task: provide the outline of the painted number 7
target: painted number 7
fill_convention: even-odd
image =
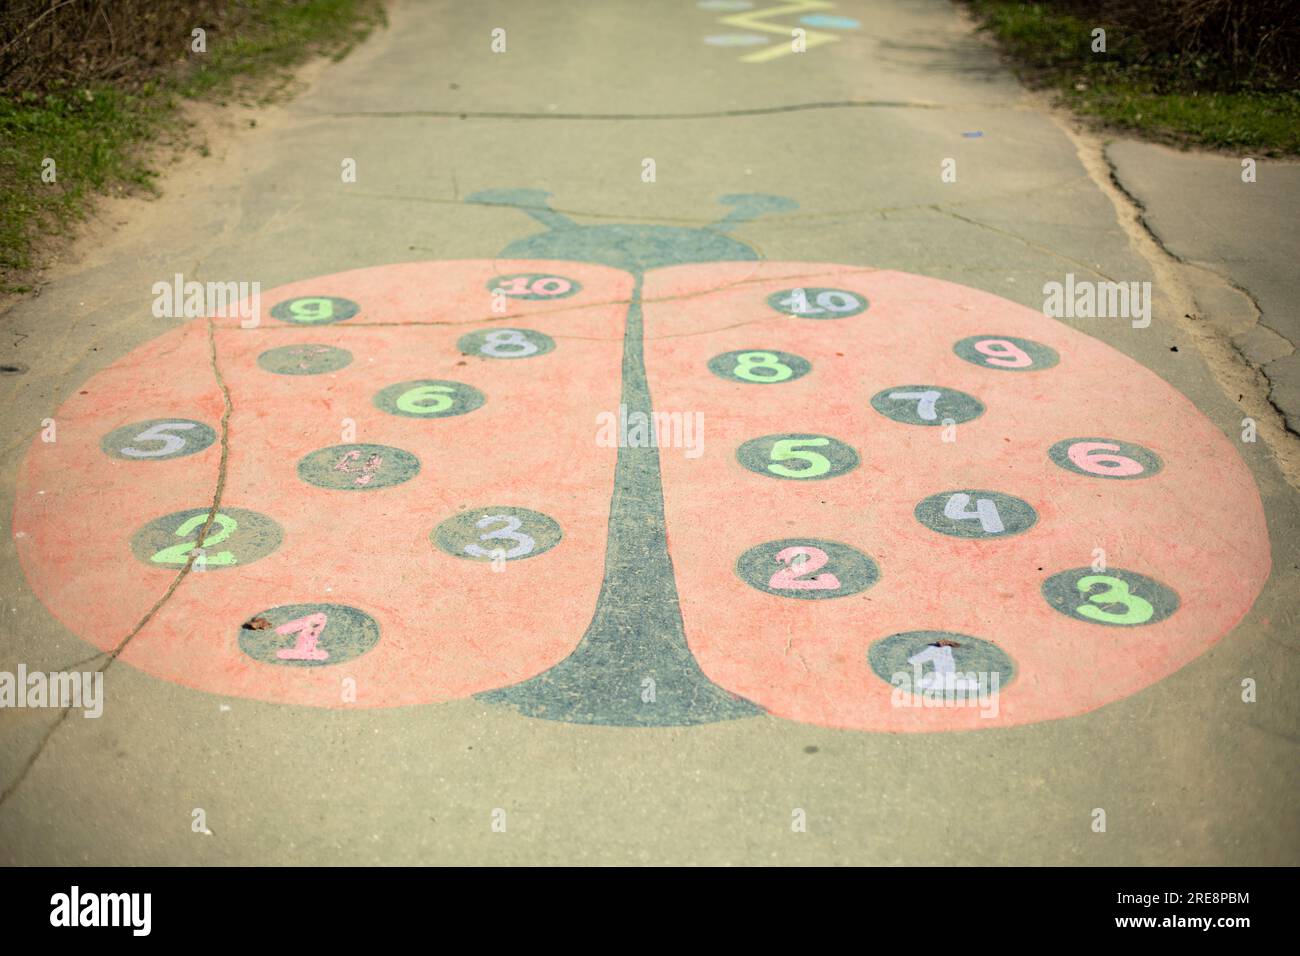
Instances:
[[[935,406],[942,393],[937,390],[927,390],[920,392],[907,392],[899,391],[891,392],[888,397],[893,400],[918,401],[917,412],[918,417],[927,421],[934,421],[937,417]]]
[[[830,444],[830,440],[826,438],[811,438],[807,439],[781,439],[774,442],[769,456],[773,462],[799,460],[807,463],[806,467],[795,469],[779,464],[767,464],[767,470],[779,476],[790,478],[810,478],[820,476],[830,471],[831,463],[825,456],[813,451],[799,450],[798,446],[824,447]]]

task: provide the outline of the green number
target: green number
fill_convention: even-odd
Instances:
[[[452,386],[438,385],[424,385],[412,389],[404,393],[394,402],[398,409],[413,414],[433,414],[447,410],[453,406],[454,400],[449,393],[454,394],[455,390]]]
[[[1140,624],[1150,620],[1154,613],[1154,608],[1149,602],[1129,592],[1127,583],[1119,578],[1102,575],[1089,575],[1079,579],[1076,584],[1078,590],[1087,596],[1088,603],[1074,608],[1077,614],[1095,621],[1112,624]],[[1115,604],[1123,605],[1126,610],[1122,614],[1106,611],[1096,605]],[[1097,593],[1089,593],[1096,585],[1103,585],[1106,589]]]
[[[295,320],[302,322],[320,322],[329,320],[334,314],[333,301],[329,298],[318,298],[298,298],[290,304],[289,309]]]
[[[732,373],[737,377],[752,382],[779,382],[788,379],[793,373],[793,369],[779,361],[779,357],[773,352],[745,352],[737,355],[737,363]],[[772,373],[759,373],[756,369],[770,369]]]
[[[797,446],[823,447],[831,443],[828,438],[815,438],[811,439],[780,439],[773,444],[770,455],[772,461],[802,460],[808,463],[808,468],[792,469],[784,465],[774,464],[767,465],[767,470],[782,477],[795,478],[811,478],[825,474],[831,470],[831,462],[824,456],[815,452],[797,450]]]
[[[185,564],[189,554],[197,545],[197,541],[186,541],[179,544],[160,550],[151,557],[152,562],[162,564]],[[214,545],[226,540],[237,529],[237,521],[219,512],[214,518],[214,523],[221,528],[216,534],[205,539],[204,546]],[[174,532],[178,536],[186,538],[207,521],[207,514],[197,514],[186,521]],[[222,551],[215,555],[205,556],[204,563],[210,565],[230,565],[235,563],[235,556],[230,551]]]

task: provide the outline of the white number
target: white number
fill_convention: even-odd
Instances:
[[[142,450],[129,446],[121,449],[123,455],[139,458],[161,457],[177,452],[185,447],[184,438],[174,435],[164,434],[168,430],[188,430],[197,427],[195,423],[179,422],[164,422],[152,426],[132,439],[135,442],[163,442],[163,447],[152,451]]]
[[[831,290],[821,292],[816,297],[817,304],[821,308],[813,308],[809,303],[805,290],[799,288],[791,290],[791,294],[780,302],[783,306],[787,306],[792,313],[803,315],[818,315],[827,311],[836,312],[846,312],[861,307],[861,302],[857,297],[849,293]]]
[[[932,645],[907,660],[909,664],[922,666],[928,662],[933,665],[933,669],[922,677],[918,686],[923,690],[975,690],[979,684],[966,676],[959,676],[956,672],[956,664],[951,647]]]
[[[519,518],[506,515],[488,515],[478,519],[477,528],[484,529],[496,522],[505,522],[506,526],[479,536],[482,541],[508,539],[517,542],[517,546],[503,552],[499,548],[488,550],[477,544],[466,545],[464,549],[466,553],[476,557],[513,559],[529,554],[535,549],[535,540],[530,536],[518,531],[522,523]]]
[[[952,495],[945,504],[944,515],[951,520],[979,520],[984,531],[990,534],[1002,533],[1005,529],[994,502],[990,499],[981,498],[976,500],[976,510],[967,510],[971,497],[963,492]]]
[[[825,291],[817,295],[816,300],[819,306],[834,312],[845,312],[858,308],[861,304],[857,297],[848,293],[836,291]]]
[[[914,400],[918,402],[917,414],[921,419],[929,421],[936,420],[935,404],[942,394],[938,391],[934,390],[929,390],[922,392],[891,392],[888,397],[893,400]]]
[[[480,348],[480,353],[490,356],[507,358],[528,356],[539,351],[539,346],[529,341],[523,331],[517,330],[496,330],[486,334],[485,338],[487,343]]]

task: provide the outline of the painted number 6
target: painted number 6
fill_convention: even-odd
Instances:
[[[424,385],[412,389],[402,394],[396,401],[396,407],[405,412],[413,414],[435,414],[451,408],[454,401],[450,393],[454,394],[455,388],[443,385]]]
[[[1142,464],[1132,458],[1115,453],[1120,451],[1120,445],[1106,442],[1077,442],[1069,447],[1067,454],[1070,461],[1079,469],[1090,474],[1111,477],[1125,477],[1140,474],[1145,470]]]

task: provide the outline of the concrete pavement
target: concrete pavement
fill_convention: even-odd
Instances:
[[[255,114],[256,128],[214,128],[212,157],[181,162],[156,202],[113,202],[79,256],[3,319],[3,362],[28,368],[6,379],[5,513],[38,514],[32,475],[58,482],[71,553],[21,565],[19,531],[39,536],[54,516],[13,531],[0,555],[5,602],[0,671],[103,668],[107,701],[98,720],[48,709],[0,709],[0,858],[9,863],[786,863],[1288,864],[1297,862],[1297,495],[1284,474],[1291,439],[1258,414],[1260,441],[1241,441],[1243,407],[1257,408],[1184,316],[1179,267],[1144,247],[1097,162],[1101,150],[1026,95],[950,3],[821,3],[761,20],[782,33],[721,21],[746,12],[693,4],[395,3],[390,25],[340,63],[310,68],[296,100]],[[275,450],[336,444],[339,418],[381,422],[369,392],[399,380],[401,366],[494,321],[488,283],[521,272],[558,276],[599,294],[564,307],[515,300],[508,315],[558,342],[552,384],[565,415],[645,400],[642,371],[660,408],[705,411],[708,482],[691,483],[686,456],[661,452],[662,498],[641,458],[566,437],[540,398],[510,408],[528,438],[499,460],[538,453],[538,482],[566,497],[562,519],[582,596],[551,601],[545,577],[512,597],[506,609],[552,608],[521,670],[587,640],[598,662],[621,662],[613,635],[655,616],[680,675],[693,654],[718,701],[758,701],[765,713],[644,727],[613,719],[537,719],[536,703],[480,699],[471,666],[429,704],[314,706],[271,686],[221,692],[171,666],[179,641],[211,645],[213,681],[254,671],[234,621],[213,625],[238,569],[150,577],[122,547],[121,569],[97,550],[98,515],[177,512],[163,498],[211,503],[219,478],[293,532],[295,489],[305,510],[314,491],[270,478]],[[1021,481],[1044,530],[1077,527],[1050,556],[1086,568],[1100,537],[1113,554],[1172,555],[1184,604],[1154,631],[1089,629],[1040,602],[1040,575],[1010,585],[1004,631],[1022,630],[1014,680],[1073,715],[972,729],[873,730],[860,704],[878,624],[929,585],[893,591],[898,561],[936,557],[936,580],[965,581],[934,600],[948,617],[915,625],[947,632],[988,597],[976,587],[989,552],[906,520],[872,540],[867,523],[896,486],[899,507],[925,496],[909,464],[946,447],[935,430],[867,409],[877,388],[903,390],[940,368],[958,377],[935,383],[981,399],[988,415],[959,423],[955,446],[988,477],[1022,466],[998,445],[1035,449]],[[255,382],[253,354],[232,321],[210,329],[152,315],[153,285],[180,272],[190,279],[298,286],[264,304],[320,295],[384,307],[306,333],[270,316],[254,334],[372,354],[384,369],[354,403],[298,391],[299,415]],[[731,567],[758,527],[700,537],[697,491],[739,524],[772,507],[764,538],[793,537],[820,520],[861,531],[880,583],[858,566],[865,597],[822,658],[747,612],[734,633],[712,610],[774,599],[736,581]],[[712,406],[682,370],[754,345],[807,359],[816,374],[849,353],[834,390],[809,373],[791,384],[806,422],[825,404],[864,464],[794,491],[736,461],[736,442],[768,400],[741,390],[731,407]],[[93,457],[111,414],[95,389],[117,375],[117,394],[188,395],[220,438],[192,458],[203,467],[154,487]],[[440,607],[425,568],[385,559],[357,573],[378,515],[339,507],[303,579],[343,589],[373,572],[383,650],[417,631],[388,623],[409,606]],[[1122,437],[1049,428],[1080,409],[1160,450],[1162,484],[1087,479],[1046,457],[1047,438]],[[602,567],[605,594],[655,536],[588,555],[582,516],[605,517],[611,527],[668,528],[655,580],[674,574],[682,631],[666,591],[641,593],[609,630],[590,631]],[[1119,318],[1043,319],[1043,285],[1075,278],[1155,284],[1150,327]],[[871,300],[858,325],[783,318],[763,303],[802,282]],[[44,419],[88,424],[76,469],[33,470]],[[387,272],[337,280],[346,270],[458,259],[441,300]],[[805,52],[745,61],[789,36],[801,16],[845,18]],[[144,601],[138,625],[96,627],[114,608],[77,613],[65,592]],[[1056,351],[1062,376],[989,370],[1021,359],[1003,337]],[[507,415],[490,431],[467,430],[488,404],[453,421],[467,449],[507,441]],[[768,604],[792,630],[833,601]],[[609,228],[592,247],[529,215]],[[420,463],[453,483],[479,466],[447,467],[446,448]],[[713,236],[743,194],[767,205]],[[545,554],[474,580],[518,582]],[[1041,558],[1029,531],[1005,562]],[[704,560],[713,541],[724,554],[715,591]],[[644,349],[625,335],[644,296]],[[490,373],[455,361],[430,381]],[[963,363],[944,335],[985,344]],[[411,480],[409,509],[440,492]],[[440,561],[420,517],[421,560]],[[1283,221],[1268,248],[1295,250]],[[1173,219],[1160,238],[1175,252],[1182,233]],[[721,337],[748,322],[759,342]],[[960,465],[927,474],[956,487]],[[479,623],[453,595],[450,611]],[[884,314],[878,343],[866,320]]]

